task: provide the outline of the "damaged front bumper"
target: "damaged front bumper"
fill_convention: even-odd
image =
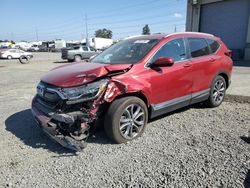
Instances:
[[[86,141],[89,135],[89,125],[85,122],[84,122],[87,115],[82,112],[78,111],[76,111],[68,113],[56,113],[48,111],[44,112],[44,110],[34,99],[32,103],[32,108],[31,110],[35,120],[39,126],[50,138],[58,143],[64,147],[75,151],[80,151],[86,147]],[[66,129],[71,129],[73,130],[68,130]]]

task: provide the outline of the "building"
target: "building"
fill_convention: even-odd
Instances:
[[[233,59],[238,60],[250,60],[250,0],[188,0],[187,9],[187,18],[186,31],[194,31],[210,33],[215,35],[221,38],[233,52]]]

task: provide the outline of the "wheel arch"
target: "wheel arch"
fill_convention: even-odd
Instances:
[[[230,84],[229,81],[229,77],[227,73],[225,72],[221,72],[216,76],[221,76],[225,79],[226,83],[226,88],[228,88]]]
[[[114,100],[115,100],[125,97],[132,96],[140,98],[146,105],[149,109],[149,103],[147,98],[142,92],[138,91],[138,92],[125,93],[117,96]]]
[[[215,79],[217,76],[221,76],[225,79],[226,83],[226,88],[228,88],[230,84],[230,79],[228,78],[230,78],[228,74],[229,73],[227,73],[224,71],[219,71],[213,78],[211,81],[210,86],[211,89],[212,85],[212,84]]]
[[[82,58],[83,58],[81,54],[75,54],[74,57],[79,56]]]

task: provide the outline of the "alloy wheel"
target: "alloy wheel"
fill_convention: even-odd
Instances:
[[[142,131],[144,126],[145,126],[145,114],[141,106],[137,104],[131,104],[125,109],[120,119],[120,125],[119,129],[122,136],[125,138],[130,140],[134,138]]]
[[[217,80],[214,86],[213,91],[213,98],[214,102],[219,103],[221,103],[224,97],[225,93],[225,88],[226,90],[224,82],[221,80]]]

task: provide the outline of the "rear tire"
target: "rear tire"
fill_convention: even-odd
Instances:
[[[8,55],[10,56],[7,56],[7,59],[10,60],[12,59],[12,56]]]
[[[205,102],[206,106],[211,107],[211,108],[219,106],[223,101],[225,97],[226,91],[226,83],[225,79],[221,76],[218,75],[214,80],[211,87],[210,91],[210,95],[208,100]]]
[[[106,133],[108,137],[114,141],[114,142],[119,144],[121,143],[125,143],[141,136],[145,129],[148,119],[148,112],[146,104],[140,99],[136,97],[125,97],[123,98],[115,100],[112,104],[111,104],[105,117],[105,121],[104,128]]]
[[[80,55],[75,55],[74,58],[75,63],[76,62],[80,62],[82,59]]]

